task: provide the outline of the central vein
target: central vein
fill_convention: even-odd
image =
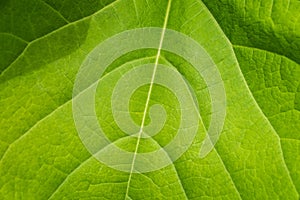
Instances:
[[[158,49],[156,57],[152,75],[147,97],[143,114],[142,121],[140,127],[140,129],[137,136],[137,140],[136,147],[134,153],[134,155],[132,161],[130,173],[127,185],[125,199],[128,197],[129,188],[131,180],[132,175],[134,168],[136,157],[138,150],[139,145],[144,126],[145,121],[147,112],[149,105],[151,94],[153,87],[155,77],[158,65],[159,59],[161,52],[162,47],[165,34],[165,32],[169,16],[170,9],[171,5],[171,0],[169,0],[168,3],[166,11],[166,13],[163,26]]]

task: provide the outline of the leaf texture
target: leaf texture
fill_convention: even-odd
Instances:
[[[274,1],[189,0],[185,1],[173,0],[59,1],[52,0],[20,1],[11,0],[0,3],[0,52],[0,117],[0,199],[299,199],[300,185],[300,173],[299,169],[300,157],[300,114],[300,93],[299,82],[300,40],[299,1]],[[157,171],[142,173],[134,173],[122,172],[109,167],[99,161],[89,153],[78,136],[72,113],[73,86],[79,69],[86,56],[100,43],[114,35],[123,31],[145,27],[163,27],[165,23],[165,28],[175,30],[192,38],[202,46],[216,65],[223,81],[226,93],[226,116],[223,130],[215,147],[205,158],[199,158],[199,150],[210,123],[212,99],[210,98],[209,89],[201,75],[184,59],[164,50],[146,49],[130,52],[114,61],[99,79],[100,85],[96,94],[97,103],[95,107],[98,119],[108,137],[122,148],[132,151],[136,148],[136,140],[122,140],[125,135],[114,120],[111,108],[111,95],[118,80],[129,71],[143,64],[155,63],[157,57],[160,64],[164,64],[184,77],[198,104],[201,116],[197,134],[191,146],[180,158],[170,165]],[[178,100],[167,88],[154,84],[149,101],[149,107],[158,103],[165,107],[168,117],[164,127],[154,138],[157,144],[153,144],[145,139],[139,143],[139,152],[146,152],[167,144],[174,136],[179,126],[181,112]],[[138,124],[142,121],[150,85],[145,85],[134,92],[130,100],[130,113],[132,120]],[[152,123],[147,111],[145,125]]]

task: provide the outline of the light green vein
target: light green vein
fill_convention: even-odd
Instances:
[[[246,81],[240,68],[239,66],[239,73],[242,78],[243,81],[253,101],[254,102],[257,109],[267,122],[268,124],[271,128],[273,133],[277,133],[274,135],[278,138],[278,142],[280,146],[281,158],[285,169],[288,174],[288,177],[293,186],[294,190],[298,195],[299,197],[299,194],[291,177],[290,172],[288,168],[284,159],[284,157],[279,136],[272,125],[268,119],[264,114],[260,108],[260,107],[256,101]],[[218,30],[223,33],[225,39],[226,39],[228,44],[232,46],[232,48],[230,48],[232,54],[237,64],[239,65],[239,63],[236,57],[233,49],[233,45],[228,38],[227,38],[220,25],[216,20],[213,15],[202,1],[199,0],[200,2],[206,9],[210,15]]]
[[[19,137],[10,144],[9,145],[4,153],[0,159],[0,164],[4,158],[11,147],[16,143],[20,141],[35,128],[41,123],[49,117],[51,116],[58,110],[73,100],[73,98],[76,98],[76,96],[72,98],[68,100],[59,106],[51,112],[47,114],[39,120],[30,128],[26,131]],[[140,60],[147,59],[156,58],[153,56],[149,57],[145,57],[129,61],[130,62],[126,62],[119,66],[121,67],[127,64],[129,64]],[[117,68],[109,72],[102,77],[100,78],[103,78],[107,76],[113,72],[113,71],[117,69]],[[86,89],[79,93],[77,96],[81,94],[82,92],[86,91],[87,87]],[[89,87],[95,84],[97,81],[93,83],[89,86]]]
[[[233,48],[239,48],[243,49],[241,48],[253,49],[259,51],[268,52],[273,54],[284,58],[290,61],[291,62],[296,64],[299,65],[300,63],[298,63],[290,58],[286,56],[273,51],[268,50],[260,48],[248,46],[244,45],[232,44]]]
[[[16,63],[19,61],[22,56],[24,56],[25,53],[30,46],[35,43],[51,35],[56,33],[65,28],[73,25],[79,22],[85,21],[86,20],[98,14],[108,8],[112,6],[120,0],[115,0],[115,1],[102,8],[96,12],[90,15],[78,20],[67,24],[61,27],[46,34],[29,42],[28,42],[27,46],[23,49],[22,53],[20,54],[19,55],[10,65],[6,67],[6,69],[1,72],[0,77],[4,76],[6,72],[7,71]]]
[[[0,35],[7,35],[15,38],[24,43],[28,44],[29,42],[18,36],[11,33],[5,32],[1,32]]]
[[[51,5],[46,2],[42,0],[39,1],[41,2],[46,6],[60,17],[67,23],[69,24],[71,22],[65,18],[58,10],[54,9]]]

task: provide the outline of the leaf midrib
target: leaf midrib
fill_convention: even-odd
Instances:
[[[167,27],[172,0],[168,0],[168,2],[164,19],[164,23],[162,29],[161,35],[157,52],[154,66],[150,84],[148,93],[146,101],[144,110],[141,124],[137,139],[136,147],[134,153],[133,152],[133,157],[131,165],[131,169],[129,175],[128,181],[126,189],[125,197],[124,199],[126,200],[127,197],[129,197],[129,191],[131,179],[133,172],[135,164],[135,162],[138,151],[142,133],[143,133],[144,125],[148,109],[152,91],[153,86],[156,73],[160,56],[163,43],[165,34],[165,31]]]

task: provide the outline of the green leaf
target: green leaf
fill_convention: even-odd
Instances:
[[[300,187],[300,131],[300,98],[299,75],[300,51],[300,2],[295,0],[286,1],[268,0],[261,2],[256,1],[206,0],[168,1],[148,0],[91,0],[87,1],[23,0],[9,0],[0,2],[0,148],[0,199],[299,199]],[[204,76],[186,59],[160,48],[148,48],[129,52],[112,62],[99,80],[96,96],[95,110],[100,124],[107,137],[119,147],[137,153],[153,151],[168,144],[177,135],[183,110],[178,99],[169,88],[156,84],[147,84],[134,91],[129,102],[130,118],[139,126],[144,120],[145,126],[153,124],[148,108],[156,104],[163,105],[167,116],[164,126],[152,140],[143,138],[139,141],[126,135],[114,118],[111,101],[116,82],[132,70],[138,70],[140,65],[158,62],[182,77],[201,114],[196,136],[188,150],[171,164],[161,169],[144,173],[125,172],[117,170],[96,159],[85,146],[78,133],[78,124],[74,122],[73,89],[76,78],[82,64],[93,49],[107,39],[124,31],[144,27],[158,27],[174,30],[190,37],[202,47],[216,65],[226,92],[226,118],[219,138],[213,150],[204,158],[199,158],[199,152],[211,124],[213,112],[212,107],[217,100],[211,98],[211,92]],[[162,34],[161,42],[168,37]],[[111,49],[118,48],[118,44]],[[182,84],[177,88],[184,88]]]

